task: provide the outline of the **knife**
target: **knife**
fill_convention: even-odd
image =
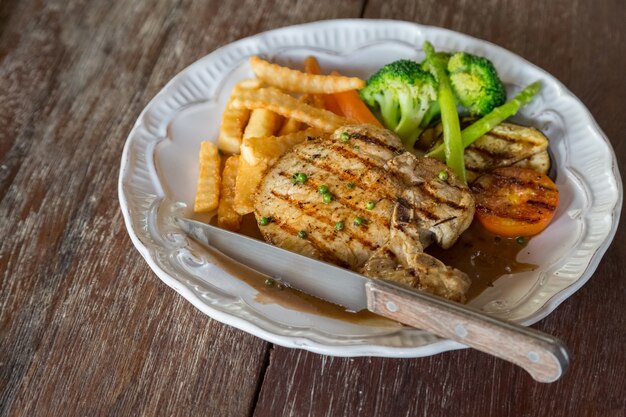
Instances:
[[[193,220],[175,217],[175,222],[187,235],[202,244],[218,250],[225,255],[298,290],[344,307],[355,312],[366,309],[374,313],[413,327],[425,330],[443,338],[450,339],[513,363],[523,368],[538,382],[554,382],[563,375],[569,364],[569,354],[565,345],[553,336],[487,315],[474,308],[388,281],[373,279],[333,265],[306,257],[248,237]]]

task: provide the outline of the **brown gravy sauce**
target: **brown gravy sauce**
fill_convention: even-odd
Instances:
[[[515,258],[526,247],[528,240],[521,244],[514,238],[500,238],[486,231],[475,221],[453,246],[448,251],[432,245],[425,251],[445,263],[467,273],[472,282],[467,295],[468,300],[474,299],[502,275],[525,271],[534,270],[537,266],[532,264],[519,262]],[[357,324],[375,326],[402,326],[398,323],[381,317],[366,310],[356,313],[347,311],[341,307],[291,288],[274,285],[270,286],[266,284],[266,276],[244,265],[232,261],[215,251],[210,251],[213,259],[221,268],[237,277],[258,291],[254,300],[262,304],[276,304],[288,309],[313,314]],[[244,215],[240,233],[256,239],[263,240],[254,215]],[[215,225],[215,216],[210,223]]]
[[[468,301],[480,295],[484,290],[493,285],[493,281],[504,275],[537,269],[537,265],[517,261],[517,255],[525,249],[529,240],[525,238],[523,243],[518,243],[517,238],[502,238],[492,234],[485,229],[475,220],[468,229],[463,233],[452,247],[446,250],[432,244],[425,251],[448,265],[467,273],[471,280],[471,284],[467,294]]]

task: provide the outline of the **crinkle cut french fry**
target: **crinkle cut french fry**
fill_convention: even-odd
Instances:
[[[219,227],[238,232],[241,226],[242,218],[234,209],[234,204],[236,180],[238,172],[240,155],[233,155],[226,160],[222,174],[219,205],[217,211],[217,223]]]
[[[281,136],[259,137],[248,138],[244,139],[241,149],[241,158],[251,165],[256,166],[260,169],[265,169],[270,167],[275,164],[278,159],[287,152],[295,145],[304,141],[309,137],[317,136],[319,133],[316,129],[309,128],[309,129]]]
[[[326,110],[317,108],[303,103],[299,103],[297,99],[274,88],[263,88],[253,91],[240,91],[234,93],[231,105],[235,108],[262,109],[267,109],[288,118],[294,118],[310,126],[325,132],[332,132],[338,128],[350,123],[350,121],[331,112]]]
[[[264,85],[263,81],[257,78],[252,78],[254,79],[247,79],[240,81],[234,85],[233,91],[246,90],[252,90],[260,88]]]
[[[299,99],[300,102],[311,105],[318,108],[324,108],[324,103],[321,95],[317,94],[304,94]],[[302,129],[302,123],[294,119],[289,118],[283,125],[279,133],[280,135],[284,135],[298,131]],[[304,61],[304,71],[309,74],[320,74],[319,66],[316,59],[311,56],[307,56]]]
[[[302,130],[303,124],[297,120],[292,118],[290,118],[285,121],[279,132],[279,135],[285,135]],[[297,100],[302,103],[311,105],[318,108],[324,108],[323,103],[319,99],[321,95],[304,94]]]
[[[356,77],[352,77],[325,75],[311,74],[270,63],[256,56],[251,56],[250,61],[253,70],[257,77],[269,84],[287,91],[302,93],[327,94],[363,88],[366,82]]]
[[[282,120],[282,118],[277,114],[269,110],[262,108],[252,109],[247,126],[246,126],[243,134],[243,138],[252,137],[261,137],[273,135],[278,129]],[[255,95],[257,90],[251,93]],[[232,97],[236,97],[236,92]]]
[[[256,190],[263,178],[264,174],[264,170],[257,166],[252,165],[246,162],[244,158],[239,158],[239,168],[236,180],[235,188],[234,205],[235,211],[241,215],[244,215],[252,212],[254,208],[254,198]]]
[[[218,140],[218,145],[219,149],[227,153],[235,154],[239,152],[244,130],[249,119],[250,113],[249,109],[235,109],[230,106],[230,99],[223,113]],[[264,83],[258,79],[249,79],[238,82],[234,87],[232,91],[237,91],[246,89],[251,90],[260,88]]]
[[[239,153],[244,129],[249,119],[250,113],[249,109],[237,109],[227,106],[223,113],[219,131],[218,144],[219,149],[227,153],[235,154]]]
[[[199,170],[196,195],[194,207],[194,212],[208,212],[218,208],[221,176],[220,173],[220,158],[217,146],[210,141],[203,141],[201,145],[199,156]]]

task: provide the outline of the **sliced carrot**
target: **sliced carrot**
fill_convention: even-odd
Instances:
[[[537,234],[546,228],[552,219],[558,206],[559,194],[557,188],[550,178],[533,170],[514,167],[505,167],[496,169],[478,178],[472,185],[472,190],[476,203],[476,217],[483,227],[494,234],[506,237],[532,236]]]
[[[333,94],[341,111],[346,118],[359,122],[372,124],[379,127],[383,127],[379,121],[360,98],[356,90],[352,90]],[[331,75],[340,75],[337,71],[333,71]]]
[[[343,114],[340,108],[334,95],[328,94],[320,94],[319,96],[321,97],[324,103],[324,108],[338,115],[343,116]],[[304,63],[304,71],[311,74],[321,74],[321,68],[317,59],[313,56],[306,56]]]
[[[304,72],[311,74],[320,75],[321,73],[321,68],[318,61],[317,60],[314,56],[307,56],[304,61]]]
[[[324,103],[324,107],[328,110],[340,116],[344,115],[334,95],[326,94],[322,95],[322,96]]]

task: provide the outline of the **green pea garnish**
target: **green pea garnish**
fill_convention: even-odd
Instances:
[[[259,225],[264,226],[265,226],[272,222],[272,217],[261,217],[258,222]]]
[[[294,184],[304,184],[307,180],[307,175],[304,173],[296,173],[292,176],[292,180]]]

